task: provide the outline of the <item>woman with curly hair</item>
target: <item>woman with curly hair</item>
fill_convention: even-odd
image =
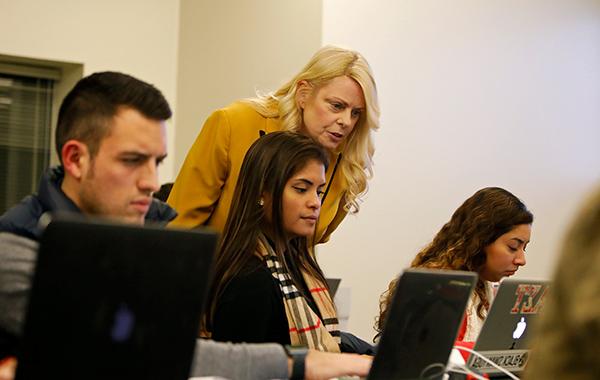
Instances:
[[[488,311],[493,294],[492,283],[500,281],[504,277],[513,275],[522,266],[526,264],[525,251],[530,239],[533,215],[519,199],[511,193],[501,188],[489,187],[478,191],[464,202],[435,236],[432,242],[419,252],[412,262],[410,267],[470,271],[477,272],[479,276],[474,292],[467,305],[465,318],[457,340],[471,342],[476,340]],[[382,295],[380,303],[380,314],[375,327],[379,336],[384,326],[388,305],[391,300],[397,279],[390,283],[387,291]]]
[[[322,199],[321,212],[313,239],[316,244],[325,242],[349,212],[358,212],[360,199],[367,192],[367,182],[372,176],[372,159],[374,152],[372,133],[379,127],[379,111],[375,81],[370,68],[364,57],[359,52],[332,46],[326,46],[317,51],[305,67],[294,77],[274,93],[236,102],[213,113],[207,120],[189,152],[173,186],[168,202],[180,215],[172,222],[176,226],[191,228],[201,225],[207,225],[219,231],[223,231],[243,159],[251,144],[262,135],[281,130],[297,132],[310,137],[326,149],[331,164],[326,174],[327,185]]]

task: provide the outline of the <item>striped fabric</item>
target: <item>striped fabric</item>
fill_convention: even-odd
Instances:
[[[303,346],[321,351],[334,352],[339,352],[340,335],[337,315],[333,301],[325,285],[304,272],[302,272],[303,277],[320,312],[323,320],[316,315],[293,283],[290,276],[281,265],[271,246],[263,236],[259,237],[258,252],[270,270],[273,276],[278,282],[283,295],[285,310],[289,326],[290,341],[293,346]]]

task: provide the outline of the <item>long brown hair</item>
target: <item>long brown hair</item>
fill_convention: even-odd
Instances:
[[[533,223],[533,215],[519,199],[507,190],[496,187],[488,187],[478,191],[464,202],[454,213],[451,218],[434,237],[433,241],[420,251],[412,261],[411,267],[420,267],[478,272],[486,262],[485,248],[518,225]],[[380,299],[380,315],[376,322],[376,329],[380,334],[383,329],[388,306],[391,301],[397,280],[393,280]],[[484,312],[489,306],[484,282],[480,277],[475,288],[475,293],[480,302],[477,307],[477,315],[483,319]]]
[[[309,248],[309,239],[302,237],[287,238],[283,225],[282,195],[287,182],[294,174],[303,169],[311,159],[323,164],[326,170],[329,163],[327,153],[321,146],[310,138],[293,132],[285,132],[281,131],[268,134],[258,139],[249,149],[243,161],[227,221],[221,239],[209,292],[209,304],[206,316],[206,327],[210,329],[217,302],[230,280],[240,273],[255,254],[260,234],[265,232],[265,228],[269,228],[269,238],[273,240],[274,250],[279,260],[290,275],[298,289],[303,289],[300,285],[303,279],[295,276],[296,271],[290,270],[291,266],[302,269],[314,277],[325,283],[323,274]],[[268,193],[272,201],[261,205],[261,198]],[[265,215],[270,212],[272,222],[267,226]],[[271,210],[264,209],[270,204]]]

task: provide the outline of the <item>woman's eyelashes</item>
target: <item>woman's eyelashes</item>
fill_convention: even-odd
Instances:
[[[292,186],[293,188],[296,192],[301,194],[306,192],[309,189],[302,187],[296,186]]]
[[[526,252],[527,245],[523,245],[519,244],[520,245],[508,245],[509,250],[513,252],[516,252],[522,247],[523,252]]]
[[[307,193],[305,192],[309,191],[309,188],[300,186],[292,186],[292,187],[297,193],[302,194]],[[320,198],[323,196],[324,192],[322,187],[318,187],[316,191],[317,196]]]
[[[353,110],[352,111],[352,117],[355,119],[359,118],[361,116],[362,112],[362,110],[360,109],[355,109]]]

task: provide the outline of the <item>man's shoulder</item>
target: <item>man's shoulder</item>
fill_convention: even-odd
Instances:
[[[36,240],[9,232],[0,232],[0,261],[4,264],[0,267],[5,268],[7,264],[15,260],[21,261],[28,258],[35,260],[39,246],[39,244]]]
[[[43,207],[36,195],[29,195],[22,200],[21,202],[14,206],[1,216],[0,217],[0,232],[9,232],[14,234],[32,239],[37,239],[39,235],[39,229],[38,225],[39,219],[44,212]]]
[[[151,203],[150,208],[147,213],[145,218],[146,222],[161,224],[165,224],[173,220],[177,216],[177,212],[171,207],[166,203],[155,198],[153,198]]]

